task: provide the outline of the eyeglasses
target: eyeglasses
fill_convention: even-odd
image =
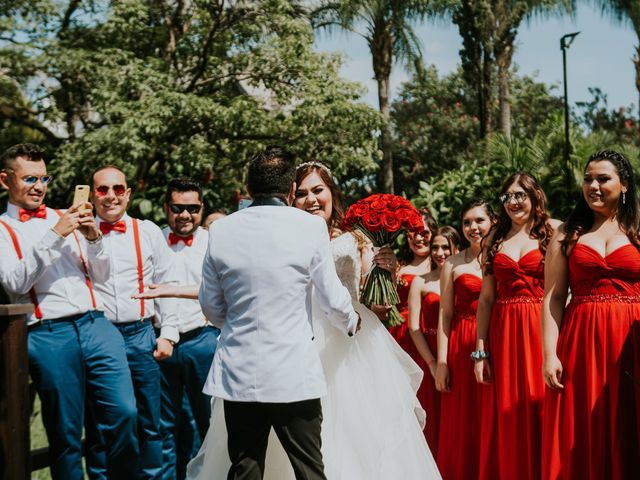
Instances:
[[[24,183],[28,185],[35,185],[39,181],[43,183],[44,185],[48,185],[53,179],[53,175],[44,175],[40,176],[28,175],[21,178]],[[6,168],[5,171],[11,172],[15,174],[14,170],[10,168]]]
[[[179,214],[186,210],[190,214],[194,214],[198,213],[201,209],[203,205],[197,204],[174,204],[172,203],[168,205],[171,212],[175,214]]]
[[[528,196],[527,192],[519,191],[512,193],[508,192],[498,197],[501,203],[504,204],[511,202],[514,198],[517,203],[522,203]]]
[[[429,238],[431,235],[432,234],[430,230],[424,230],[420,232],[410,232],[409,235],[413,238],[419,236],[423,238]]]
[[[95,191],[98,197],[104,197],[109,193],[110,189],[113,189],[114,194],[119,197],[123,196],[128,188],[124,185],[119,184],[111,186],[102,185],[95,187]]]
[[[44,185],[48,185],[53,179],[53,175],[49,175],[35,176],[30,175],[28,176],[22,177],[22,181],[28,185],[34,185],[39,181],[43,183]]]

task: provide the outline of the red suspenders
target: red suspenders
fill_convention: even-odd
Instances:
[[[16,253],[19,260],[23,260],[23,256],[21,250],[17,237],[13,229],[9,225],[9,224],[1,220],[0,222],[6,229],[10,236]],[[40,309],[38,299],[34,288],[31,288],[29,292],[30,297],[32,302],[34,306],[34,313],[37,319],[41,320],[43,317],[42,313]]]
[[[88,272],[87,263],[82,251],[80,243],[75,231],[72,233],[77,244],[81,262],[83,269],[86,283],[90,293],[92,308],[95,309],[97,308],[91,280]],[[9,224],[1,220],[0,222],[6,229],[10,236],[16,253],[19,260],[23,259],[22,252],[15,232]],[[38,298],[34,288],[32,288],[28,291],[35,308],[34,313],[37,319],[41,320],[43,317],[39,304]],[[57,209],[55,211],[60,217],[63,214]]]
[[[137,219],[132,218],[132,222],[134,238],[135,247],[137,259],[138,283],[139,293],[143,293],[144,291],[143,264],[142,259],[140,241],[139,235],[139,231]],[[144,319],[145,315],[144,299],[140,299],[140,311],[141,319]]]
[[[90,278],[86,260],[82,251],[81,245],[77,235],[74,230],[72,233],[78,247],[79,254],[85,277],[85,281],[89,290],[91,300],[92,308],[95,309],[97,308],[91,280]],[[61,217],[62,215],[61,211],[55,208],[55,212]]]

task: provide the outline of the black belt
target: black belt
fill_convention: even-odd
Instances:
[[[38,321],[38,322],[28,326],[28,331],[48,325],[65,322],[72,322],[81,318],[91,312],[86,312],[84,313],[76,314],[68,316],[51,319],[45,319]]]
[[[206,326],[202,326],[189,331],[188,332],[180,333],[180,343],[188,341],[200,335],[205,328],[209,328]]]

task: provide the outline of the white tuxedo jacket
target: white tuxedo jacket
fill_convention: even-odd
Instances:
[[[332,322],[347,334],[354,334],[358,318],[352,306],[350,295],[337,276],[331,253],[326,223],[320,218],[293,207],[265,205],[247,208],[215,222],[210,227],[208,251],[203,264],[203,277],[198,299],[208,320],[222,329],[219,342],[204,390],[207,394],[229,400],[284,403],[318,398],[326,394],[325,380],[314,338],[311,315],[311,290],[314,285],[322,309]]]

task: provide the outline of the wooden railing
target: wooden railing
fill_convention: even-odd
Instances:
[[[29,480],[31,473],[30,446],[30,417],[31,401],[29,391],[29,383],[27,345],[27,327],[25,315],[33,311],[33,305],[21,305],[8,304],[4,292],[0,287],[0,480]]]

